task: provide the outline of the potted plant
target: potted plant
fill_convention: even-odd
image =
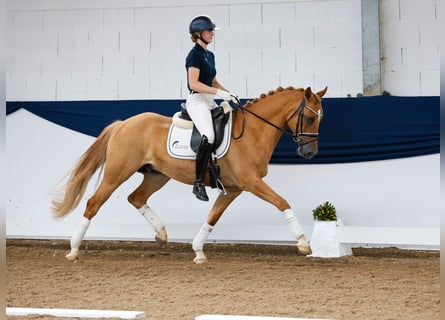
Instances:
[[[340,243],[337,232],[337,227],[342,225],[341,220],[337,222],[337,214],[335,206],[328,201],[315,207],[312,211],[314,219],[314,226],[311,241],[312,257],[340,257],[346,255],[352,255],[352,251],[349,245],[350,244]]]
[[[314,219],[314,220],[319,221],[336,221],[337,219],[336,211],[335,207],[329,202],[327,201],[324,203],[319,205],[314,209],[312,211]]]

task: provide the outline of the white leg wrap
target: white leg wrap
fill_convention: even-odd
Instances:
[[[295,216],[294,211],[293,213],[292,209],[286,209],[284,212],[285,218],[292,232],[296,239],[298,239],[302,236],[304,235],[304,231],[302,227]]]
[[[196,235],[192,243],[192,247],[194,251],[202,251],[204,244],[208,238],[213,229],[213,227],[206,223],[204,223]]]
[[[70,243],[71,245],[71,249],[75,251],[78,250],[79,247],[85,235],[90,223],[90,220],[85,217],[82,217],[82,218],[77,227],[77,228],[72,236]]]
[[[144,205],[144,206],[138,209],[138,210],[141,214],[151,225],[156,232],[159,232],[163,227],[164,229],[164,224],[161,220],[151,209],[148,205]]]

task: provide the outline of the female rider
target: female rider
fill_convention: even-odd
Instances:
[[[201,142],[198,149],[196,159],[196,177],[193,188],[193,192],[199,200],[209,201],[205,188],[205,175],[212,150],[215,137],[211,113],[211,110],[217,106],[214,100],[214,94],[223,99],[239,104],[239,98],[234,94],[225,89],[216,79],[216,72],[214,54],[207,49],[208,44],[212,42],[216,28],[214,23],[210,17],[202,15],[194,18],[189,25],[189,30],[191,38],[195,45],[187,55],[185,64],[187,72],[187,78],[189,93],[186,103],[186,108],[188,113],[201,135]]]

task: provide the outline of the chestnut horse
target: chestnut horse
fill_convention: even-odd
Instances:
[[[249,102],[235,111],[232,120],[232,137],[229,150],[218,162],[226,192],[219,194],[205,222],[200,229],[191,244],[196,255],[194,262],[198,264],[208,261],[203,251],[203,246],[214,226],[232,201],[244,191],[248,191],[273,205],[282,212],[297,242],[297,250],[303,254],[310,254],[311,250],[302,228],[288,202],[279,195],[261,179],[267,175],[269,161],[276,145],[283,134],[289,134],[298,144],[298,154],[304,158],[310,158],[318,154],[318,128],[323,115],[321,100],[328,87],[314,94],[310,87],[297,89],[292,87],[284,89],[281,87]],[[155,239],[161,245],[167,243],[167,233],[163,222],[147,204],[149,197],[172,179],[188,184],[193,184],[195,177],[195,160],[175,159],[167,153],[167,136],[173,118],[153,113],[146,112],[121,121],[116,121],[105,128],[94,142],[80,158],[72,170],[65,186],[54,195],[52,211],[57,218],[63,217],[78,205],[93,174],[105,165],[102,179],[94,194],[88,199],[83,216],[70,241],[71,251],[65,258],[74,262],[79,258],[79,247],[91,221],[99,209],[115,190],[136,172],[142,173],[144,177],[140,185],[128,196],[128,200],[144,217],[152,226],[156,232]],[[211,184],[208,177],[205,185]]]

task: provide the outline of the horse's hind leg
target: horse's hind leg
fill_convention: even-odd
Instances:
[[[165,226],[161,219],[156,214],[147,204],[147,201],[149,197],[167,183],[170,179],[169,177],[146,168],[141,170],[144,174],[144,178],[141,184],[128,196],[128,200],[141,214],[150,224],[156,232],[155,237],[156,242],[161,246],[167,244],[167,234]]]
[[[70,245],[72,250],[66,256],[67,260],[74,262],[78,260],[79,254],[79,248],[82,241],[90,224],[91,219],[95,216],[99,209],[105,201],[109,198],[112,193],[122,182],[110,184],[104,176],[104,179],[101,183],[96,191],[92,197],[88,199],[85,211],[83,216],[71,238]]]

